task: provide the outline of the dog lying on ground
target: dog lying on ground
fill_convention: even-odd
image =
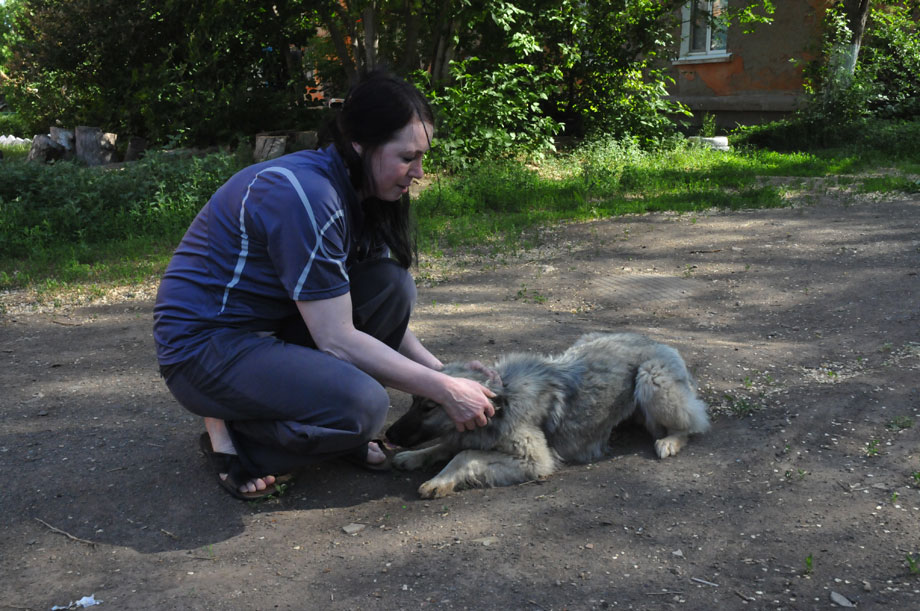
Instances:
[[[510,354],[499,359],[492,370],[455,363],[445,366],[444,373],[475,379],[494,391],[495,415],[487,426],[459,433],[441,406],[427,399],[415,397],[409,411],[386,430],[386,438],[399,446],[412,447],[436,439],[437,443],[426,448],[399,452],[392,460],[397,469],[417,470],[450,460],[436,476],[420,486],[419,493],[423,498],[443,497],[463,488],[503,486],[547,477],[565,463],[587,463],[603,457],[613,428],[628,418],[637,417],[656,440],[655,449],[660,459],[678,454],[691,434],[705,432],[710,427],[705,404],[696,396],[696,385],[677,350],[635,333],[596,334],[585,335],[562,354],[550,357],[528,354]]]

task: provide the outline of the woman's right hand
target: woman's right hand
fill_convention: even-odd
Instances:
[[[478,382],[465,378],[449,377],[446,386],[447,397],[440,401],[448,415],[455,424],[458,431],[471,430],[488,424],[488,419],[494,416],[495,412],[493,404],[489,399],[496,396],[493,392]]]

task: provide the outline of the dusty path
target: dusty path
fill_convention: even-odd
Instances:
[[[850,197],[782,210],[686,215],[647,215],[557,228],[540,249],[501,260],[468,256],[423,264],[415,332],[443,359],[491,358],[507,350],[558,352],[585,331],[629,329],[676,344],[694,370],[714,415],[714,428],[674,459],[656,460],[649,438],[638,429],[617,432],[608,459],[593,465],[570,467],[545,481],[503,489],[467,491],[441,501],[419,501],[415,493],[423,474],[373,474],[335,463],[305,472],[282,498],[259,504],[240,504],[214,485],[196,446],[199,424],[176,405],[157,376],[150,333],[151,303],[144,295],[105,305],[31,312],[7,295],[0,330],[0,609],[47,609],[94,594],[103,609],[766,609],[825,609],[849,601],[864,609],[920,609],[920,574],[913,574],[907,556],[920,558],[920,200],[906,197],[864,202]],[[393,419],[406,408],[407,398],[393,392]]]

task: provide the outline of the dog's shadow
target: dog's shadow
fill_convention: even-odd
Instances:
[[[608,442],[606,454],[608,458],[633,455],[658,459],[654,445],[655,439],[642,425],[636,422],[630,421],[619,425],[612,430]]]

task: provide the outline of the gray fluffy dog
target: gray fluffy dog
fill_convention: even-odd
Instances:
[[[586,334],[560,356],[510,354],[499,359],[492,370],[454,363],[445,367],[446,374],[476,379],[495,392],[496,414],[487,426],[459,433],[440,405],[416,396],[409,411],[386,430],[388,440],[408,448],[436,439],[436,444],[421,449],[399,452],[393,459],[395,467],[412,471],[450,460],[436,476],[420,486],[419,493],[424,498],[442,497],[464,488],[510,485],[548,476],[565,463],[587,463],[603,457],[614,426],[635,415],[655,438],[655,450],[661,459],[678,453],[690,434],[705,432],[710,427],[705,404],[697,398],[695,383],[676,349],[635,333]]]

